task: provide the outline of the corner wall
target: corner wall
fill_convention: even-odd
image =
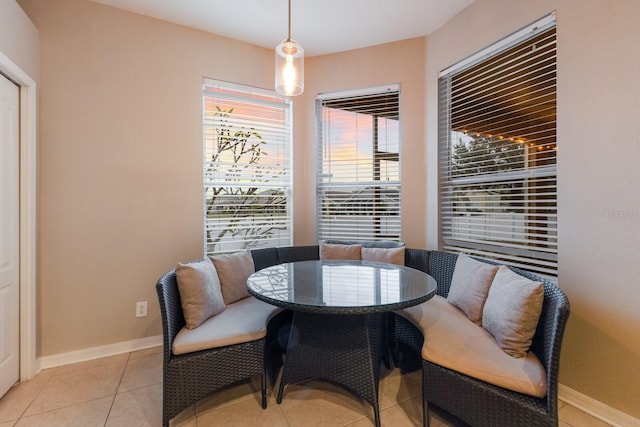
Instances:
[[[344,90],[348,90],[396,83],[400,83],[401,151],[401,184],[402,240],[408,247],[424,248],[425,186],[426,179],[424,160],[424,128],[423,124],[425,113],[424,93],[425,59],[424,55],[425,38],[421,37],[367,48],[309,58],[305,67],[305,93],[294,102],[294,119],[297,127],[294,131],[294,197],[297,201],[294,219],[296,244],[316,244],[316,202],[315,197],[317,128],[315,112],[315,94]]]
[[[38,356],[53,361],[66,354],[68,359],[90,352],[160,335],[160,316],[154,285],[159,276],[179,262],[202,257],[202,88],[202,76],[265,88],[273,87],[273,51],[83,0],[19,0],[19,4],[40,30],[42,76],[41,81],[38,246]],[[315,243],[315,93],[399,82],[402,86],[403,143],[403,197],[405,240],[411,246],[424,247],[424,137],[422,123],[424,115],[424,37],[357,51],[308,59],[305,95],[294,100],[294,186],[295,244]],[[135,301],[148,301],[148,318],[135,318]]]
[[[161,324],[155,284],[162,273],[182,262],[202,258],[202,77],[208,77],[256,86],[271,87],[274,72],[272,51],[83,0],[20,0],[19,4],[39,29],[41,50],[38,227],[38,357],[48,357],[161,335]],[[135,301],[148,301],[148,317],[135,318]]]
[[[640,3],[635,0],[608,1],[602,0],[545,0],[522,2],[507,2],[499,0],[477,0],[427,39],[427,83],[428,247],[437,247],[437,76],[439,71],[545,15],[553,10],[557,10],[558,116],[558,150],[559,285],[568,294],[572,307],[562,352],[560,382],[572,389],[636,418],[640,418],[640,319],[639,264],[640,243],[640,193],[636,188],[640,178],[640,146],[637,142],[640,129],[637,114],[640,109],[640,59],[638,52]]]

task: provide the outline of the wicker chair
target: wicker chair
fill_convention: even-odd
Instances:
[[[190,405],[220,389],[237,382],[261,374],[262,400],[262,407],[267,408],[266,386],[265,338],[243,343],[178,355],[172,353],[173,339],[185,324],[176,279],[175,269],[164,274],[157,282],[156,289],[160,305],[163,331],[163,426],[168,426],[170,420]]]
[[[543,308],[531,348],[546,369],[547,394],[543,399],[511,391],[470,377],[419,358],[423,341],[421,333],[411,322],[400,316],[396,316],[395,322],[396,358],[400,367],[404,370],[413,370],[422,365],[423,379],[424,425],[429,426],[429,403],[435,404],[472,426],[558,426],[558,382],[560,353],[565,327],[570,311],[569,302],[564,292],[554,284],[526,271],[514,269],[519,275],[544,283],[544,299]],[[438,284],[437,293],[445,298],[448,294],[457,255],[448,253],[432,251],[428,256],[428,273],[434,277]]]

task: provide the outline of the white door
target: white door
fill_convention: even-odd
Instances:
[[[19,90],[18,86],[0,74],[0,397],[19,380]]]

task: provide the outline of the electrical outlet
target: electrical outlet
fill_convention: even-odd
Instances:
[[[147,315],[147,301],[141,301],[136,303],[136,317],[146,317]]]

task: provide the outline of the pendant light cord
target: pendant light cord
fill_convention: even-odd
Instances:
[[[291,41],[291,0],[289,0],[288,3],[288,36],[287,41]]]

